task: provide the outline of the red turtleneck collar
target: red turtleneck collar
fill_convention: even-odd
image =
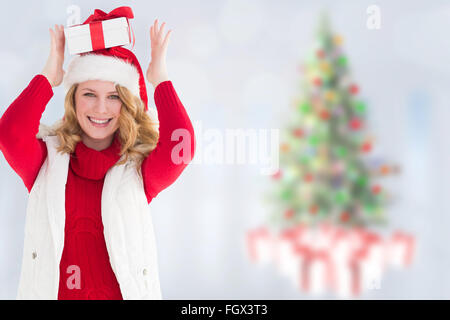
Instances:
[[[109,147],[100,151],[95,150],[88,147],[81,141],[77,143],[74,153],[71,156],[70,166],[76,175],[87,179],[96,180],[100,180],[104,178],[107,172],[120,158],[120,144],[117,133],[114,134],[114,139]]]

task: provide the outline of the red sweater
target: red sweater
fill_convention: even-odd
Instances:
[[[66,215],[64,247],[60,263],[60,279],[58,299],[122,299],[120,288],[110,264],[104,236],[101,215],[101,194],[106,173],[119,159],[120,144],[116,134],[113,143],[105,150],[97,151],[86,146],[82,141],[76,145],[75,153],[71,154],[65,195],[66,199],[65,205]],[[0,120],[0,149],[8,163],[22,179],[26,187],[30,192],[39,171],[47,156],[46,142],[36,138],[42,113],[53,94],[52,88],[46,77],[37,74],[29,84],[7,109]],[[171,132],[178,128],[186,128],[191,134],[191,160],[194,155],[195,147],[195,137],[191,122],[170,81],[164,81],[155,88],[154,97],[158,113],[160,137],[157,146],[145,159],[142,164],[142,172],[144,188],[148,203],[160,192],[172,184],[182,172],[187,164],[174,164],[171,160],[171,150],[180,141],[171,141]],[[80,288],[75,287],[74,266],[79,267]]]

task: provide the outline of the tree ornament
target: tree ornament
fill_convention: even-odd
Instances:
[[[376,185],[372,186],[372,192],[377,195],[378,194],[381,192],[381,186],[379,185]]]
[[[357,182],[359,186],[363,187],[367,185],[368,181],[368,180],[367,176],[360,176],[359,178],[358,176]]]
[[[314,215],[317,214],[318,210],[318,206],[315,204],[313,205],[311,205],[309,211],[310,213]]]
[[[320,70],[326,74],[329,74],[331,70],[330,64],[328,62],[324,61],[322,61],[319,66]]]
[[[347,65],[347,58],[344,56],[339,56],[338,60],[337,61],[339,66],[343,66],[342,67]]]
[[[342,106],[340,105],[335,106],[332,110],[332,114],[336,116],[342,116],[344,112],[344,110]]]
[[[342,158],[346,156],[347,154],[347,150],[346,148],[342,146],[337,146],[339,147],[335,148],[336,155],[340,158]]]
[[[333,38],[333,41],[335,45],[340,46],[343,44],[343,37],[339,35],[335,35]]]
[[[329,114],[328,110],[325,109],[321,111],[320,114],[320,118],[325,121],[329,120],[330,116],[330,112]]]
[[[320,78],[316,77],[317,78],[314,78],[313,82],[315,86],[320,87],[322,84],[322,80]]]
[[[309,143],[314,146],[317,146],[318,145],[320,140],[318,136],[319,135],[312,135],[309,139]]]
[[[359,90],[359,88],[356,84],[352,84],[349,88],[349,92],[353,95],[354,95],[358,94]]]
[[[382,167],[381,165],[380,172],[383,175],[388,175],[390,172],[391,171],[389,166],[387,165],[383,165]]]
[[[300,138],[304,136],[304,131],[300,128],[296,128],[295,130],[294,128],[293,134],[295,137]]]
[[[328,101],[333,102],[335,101],[336,95],[333,91],[329,90],[331,91],[327,91],[325,95],[325,99]]]
[[[362,123],[360,119],[356,117],[354,117],[350,120],[349,125],[352,130],[357,130],[361,129]]]
[[[369,141],[367,141],[362,144],[361,149],[364,153],[367,153],[371,151],[372,149],[372,143]]]
[[[293,209],[289,209],[285,211],[284,216],[287,219],[291,219],[294,215],[295,211]]]
[[[290,146],[286,143],[282,143],[280,147],[282,153],[288,152],[290,150]]]
[[[281,193],[281,195],[282,199],[287,200],[291,199],[292,195],[292,190],[290,189],[284,189]]]
[[[300,108],[301,112],[306,113],[304,114],[311,112],[312,108],[311,104],[307,103],[309,102],[303,102],[305,103],[301,104]]]
[[[304,176],[304,178],[305,182],[309,183],[313,181],[313,175],[310,173],[306,173]]]
[[[345,223],[346,222],[350,219],[350,215],[347,211],[343,211],[340,216],[340,221]]]
[[[356,101],[355,108],[356,112],[361,113],[359,114],[364,114],[366,110],[366,107],[364,102],[360,101],[358,101],[357,103]]]
[[[318,50],[317,50],[316,54],[319,59],[323,59],[325,57],[325,53],[324,50],[320,49]]]
[[[335,201],[339,204],[341,205],[347,202],[348,201],[348,197],[347,193],[341,190],[337,192],[335,196]]]

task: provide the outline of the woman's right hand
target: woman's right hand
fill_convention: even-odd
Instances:
[[[52,87],[60,85],[63,79],[65,71],[63,69],[65,44],[65,40],[64,29],[63,25],[55,25],[55,30],[49,29],[51,41],[50,52],[48,59],[44,68],[41,74],[45,76],[48,80]]]

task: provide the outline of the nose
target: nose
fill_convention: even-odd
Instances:
[[[95,111],[99,114],[106,114],[108,109],[107,107],[107,103],[106,98],[101,97],[97,99],[95,106]]]

